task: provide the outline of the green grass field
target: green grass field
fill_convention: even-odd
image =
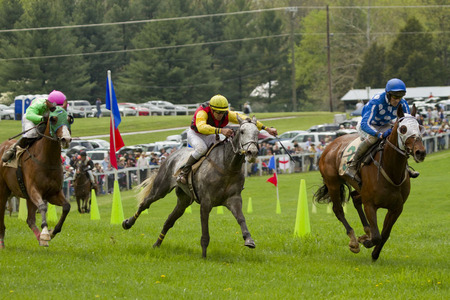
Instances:
[[[418,179],[413,180],[411,194],[399,219],[377,262],[372,262],[369,249],[362,248],[358,255],[348,251],[348,240],[343,225],[321,204],[314,215],[310,210],[311,236],[304,238],[295,238],[293,234],[301,178],[305,180],[310,208],[312,195],[322,182],[319,172],[300,173],[279,176],[279,195],[281,203],[281,214],[276,214],[276,191],[273,185],[265,182],[269,176],[248,178],[242,193],[247,224],[256,244],[256,249],[245,248],[238,224],[228,211],[218,215],[216,207],[211,213],[210,224],[211,241],[208,250],[208,259],[202,259],[200,242],[201,230],[198,204],[192,204],[192,213],[184,215],[169,232],[160,249],[151,248],[176,201],[173,193],[151,206],[148,214],[142,214],[132,229],[125,231],[118,225],[110,225],[112,195],[97,197],[101,220],[91,221],[89,215],[79,215],[74,201],[62,232],[46,248],[40,247],[25,222],[18,219],[16,214],[5,217],[7,229],[4,250],[0,251],[0,299],[233,299],[449,299],[449,240],[446,233],[450,224],[450,190],[447,185],[450,171],[450,150],[428,156],[423,164],[411,164],[422,173]],[[134,190],[121,193],[124,214],[126,218],[134,214],[137,204]],[[356,211],[349,204],[347,216],[358,235],[363,233]],[[252,197],[253,213],[246,213],[249,197]],[[381,209],[378,214],[380,227],[385,213]]]

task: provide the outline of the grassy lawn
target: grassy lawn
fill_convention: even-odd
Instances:
[[[152,248],[167,217],[175,205],[175,193],[171,194],[151,206],[148,214],[142,214],[132,229],[125,231],[118,225],[110,225],[112,195],[97,196],[101,220],[91,221],[88,215],[80,215],[76,210],[76,203],[72,201],[72,209],[60,234],[45,248],[40,247],[25,222],[18,219],[16,214],[5,217],[7,229],[4,250],[0,251],[0,294],[2,299],[179,299],[414,299],[449,299],[449,244],[446,232],[450,224],[450,191],[447,186],[450,173],[450,150],[428,156],[423,164],[411,163],[422,175],[413,181],[411,194],[377,262],[371,262],[371,249],[362,248],[358,255],[348,251],[348,238],[342,225],[323,205],[319,205],[315,214],[310,211],[311,235],[305,238],[294,238],[294,231],[300,180],[305,179],[310,210],[312,195],[322,183],[319,172],[300,173],[279,176],[279,194],[282,214],[276,214],[276,191],[274,185],[265,182],[269,176],[248,178],[242,193],[247,224],[256,244],[256,249],[246,249],[237,222],[227,210],[221,215],[213,208],[210,220],[210,242],[207,259],[202,259],[200,242],[201,230],[198,204],[192,204],[192,213],[186,213],[168,233],[160,248]],[[126,218],[134,214],[137,204],[134,191],[121,192],[124,214]],[[347,208],[347,217],[358,235],[364,233],[356,212],[350,204]],[[253,213],[246,213],[249,198],[252,199]],[[381,227],[385,212],[380,210],[378,214]]]

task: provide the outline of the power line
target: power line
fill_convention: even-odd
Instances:
[[[325,9],[325,6],[294,6],[292,7],[284,7],[261,9],[247,11],[233,12],[209,14],[204,15],[188,16],[176,17],[157,19],[152,19],[129,21],[114,22],[93,24],[64,25],[64,26],[39,27],[33,28],[26,28],[6,29],[0,30],[0,33],[32,31],[50,30],[63,29],[84,28],[105,26],[124,25],[148,23],[164,22],[168,21],[187,20],[216,17],[220,17],[234,15],[238,15],[258,13],[264,12],[285,10],[293,8],[302,9]],[[397,6],[330,6],[329,9],[395,9],[428,8],[450,8],[450,5],[423,5],[401,6]]]

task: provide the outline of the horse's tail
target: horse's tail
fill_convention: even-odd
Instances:
[[[157,174],[157,172],[152,172],[150,176],[135,188],[137,190],[139,190],[139,192],[136,196],[140,204],[144,201],[146,196],[149,195],[150,192],[153,186],[154,180]]]
[[[313,201],[318,202],[316,203],[326,204],[330,203],[332,201],[328,192],[328,188],[326,184],[325,184],[319,188],[315,193],[313,197]],[[345,183],[340,185],[340,200],[341,206],[344,202],[348,202],[349,198],[350,198],[350,194],[346,195],[346,190],[350,191],[350,187]]]

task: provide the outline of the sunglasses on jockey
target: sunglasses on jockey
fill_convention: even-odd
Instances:
[[[397,99],[401,99],[406,93],[403,91],[391,91],[393,92],[389,92],[390,96],[393,98]]]

